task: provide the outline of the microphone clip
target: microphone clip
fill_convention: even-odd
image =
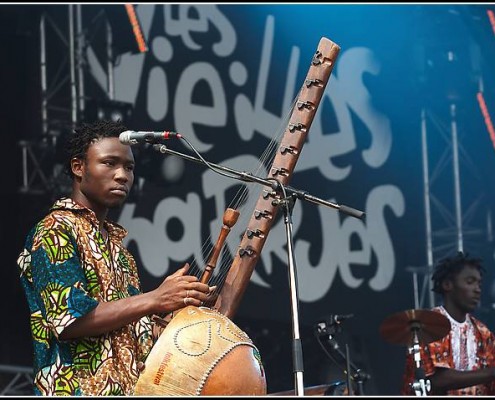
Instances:
[[[152,147],[154,150],[163,154],[165,154],[167,151],[167,146],[162,144],[153,144]]]

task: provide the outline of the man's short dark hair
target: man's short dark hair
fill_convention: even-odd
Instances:
[[[453,257],[448,257],[439,261],[431,278],[434,284],[432,291],[443,295],[444,291],[442,284],[445,280],[452,279],[466,266],[476,267],[482,276],[485,270],[482,264],[482,258],[469,257],[468,253],[460,251]]]
[[[119,137],[120,133],[121,133],[128,129],[120,121],[99,120],[93,123],[83,123],[78,127],[75,128],[73,133],[67,139],[65,148],[67,158],[65,164],[65,171],[67,175],[73,179],[74,178],[71,167],[71,161],[74,157],[85,161],[89,145],[102,138],[113,137]]]

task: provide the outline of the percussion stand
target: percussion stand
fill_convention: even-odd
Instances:
[[[424,370],[421,365],[420,346],[418,336],[418,332],[420,329],[420,325],[419,321],[411,321],[411,328],[413,336],[413,341],[412,345],[409,349],[409,353],[414,355],[413,356],[415,364],[415,380],[411,385],[414,391],[416,396],[427,396],[429,391],[431,390],[431,383],[428,379],[427,381]]]

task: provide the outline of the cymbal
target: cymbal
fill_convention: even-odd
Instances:
[[[419,343],[424,345],[442,338],[447,335],[451,327],[448,318],[437,312],[424,309],[410,309],[392,315],[386,318],[380,326],[380,332],[383,338],[390,343],[411,346],[414,338],[413,331],[416,330]]]

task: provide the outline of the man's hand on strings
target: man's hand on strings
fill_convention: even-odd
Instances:
[[[153,291],[155,302],[156,300],[156,313],[169,313],[190,305],[197,306],[201,306],[206,302],[211,300],[210,294],[214,292],[217,286],[208,286],[207,284],[201,283],[196,276],[187,275],[190,266],[187,262],[185,265],[174,273],[165,278],[158,288]]]

